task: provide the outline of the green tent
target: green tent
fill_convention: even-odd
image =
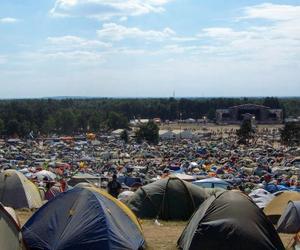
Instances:
[[[240,192],[234,191],[225,191],[214,195],[208,199],[200,206],[198,210],[193,216],[184,230],[178,241],[178,247],[182,250],[208,250],[212,249],[229,250],[276,250],[285,249],[275,229],[266,216],[252,200],[247,196]]]
[[[138,189],[128,202],[128,205],[139,218],[157,218],[165,220],[188,220],[190,217],[203,201],[210,196],[209,191],[175,177],[169,177],[171,178],[162,179],[142,187]]]

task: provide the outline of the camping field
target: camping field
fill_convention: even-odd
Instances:
[[[153,220],[140,220],[143,230],[143,231],[147,244],[147,250],[175,250],[177,249],[176,245],[177,241],[181,234],[187,222],[174,222],[158,221],[162,224],[160,226],[156,225]],[[28,219],[33,213],[30,209],[23,209],[21,210],[17,210],[17,214],[20,221],[21,225],[24,225]],[[280,236],[283,242],[284,246],[286,246],[290,243],[293,236],[289,235],[285,235],[281,234]]]
[[[173,250],[177,249],[176,247],[176,243],[178,239],[186,224],[186,222],[168,222],[160,221],[161,226],[156,225],[153,220],[141,220],[140,222],[142,226],[144,235],[147,243],[147,250]],[[17,210],[17,214],[21,224],[23,226],[33,213],[30,209],[20,209],[22,210]]]

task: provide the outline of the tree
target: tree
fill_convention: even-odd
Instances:
[[[128,128],[128,121],[126,117],[122,114],[115,112],[109,112],[108,115],[106,122],[108,128],[111,129],[117,129]]]
[[[298,145],[300,145],[300,123],[292,122],[287,122],[284,127],[281,131],[281,140],[283,144],[291,146]]]
[[[140,126],[139,129],[136,134],[136,138],[138,142],[145,140],[150,143],[154,143],[154,144],[158,143],[159,137],[159,128],[157,124],[152,121],[149,121],[149,122]]]
[[[46,134],[48,134],[52,132],[56,129],[56,126],[54,118],[51,115],[44,123],[42,127],[42,132]]]
[[[24,136],[28,136],[29,134],[32,130],[32,128],[30,122],[26,121],[22,121],[20,124],[19,135],[23,137]]]
[[[3,133],[4,129],[4,123],[2,119],[0,119],[0,135]]]
[[[15,119],[11,120],[9,120],[6,127],[6,131],[7,135],[12,136],[19,135],[20,131],[20,123]]]
[[[129,139],[128,133],[126,129],[124,129],[121,134],[120,136],[121,140],[122,140],[126,143],[128,143]]]
[[[274,109],[280,109],[281,107],[280,103],[278,99],[279,98],[273,97],[266,97],[263,102],[263,105]]]
[[[239,143],[243,144],[247,144],[249,139],[253,138],[254,136],[255,130],[253,128],[252,123],[250,119],[245,119],[242,123],[239,130],[237,130],[237,135],[239,139]]]
[[[207,117],[209,120],[215,120],[216,114],[216,110],[215,110],[211,108],[208,110]]]
[[[102,117],[100,113],[96,113],[96,112],[90,117],[89,122],[90,130],[95,131],[99,131],[101,122],[103,121]]]
[[[58,119],[59,128],[60,128],[62,133],[70,135],[75,132],[76,124],[76,119],[74,113],[70,110],[63,110],[59,113],[58,117],[59,121]]]

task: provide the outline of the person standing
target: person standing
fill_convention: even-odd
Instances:
[[[116,198],[117,198],[121,190],[121,185],[118,181],[117,179],[117,175],[115,173],[113,176],[113,179],[108,183],[107,188],[109,194]]]

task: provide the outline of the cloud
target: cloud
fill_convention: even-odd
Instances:
[[[274,65],[299,64],[300,52],[300,6],[267,4],[261,4],[244,8],[242,17],[238,19],[238,24],[237,28],[229,27],[211,27],[203,29],[197,36],[204,44],[202,51],[213,56],[226,56],[234,60],[239,60],[243,59],[247,61],[254,60],[259,63],[269,64]],[[270,21],[258,24],[259,19]],[[242,25],[245,19],[247,19],[247,26]]]
[[[85,39],[77,36],[73,36],[67,35],[69,36],[52,37],[48,37],[47,40],[48,45],[57,50],[57,49],[62,50],[70,50],[79,49],[84,50],[82,49],[91,50],[96,49],[109,48],[112,46],[111,44],[96,40],[91,40]]]
[[[24,53],[21,57],[24,61],[28,61],[39,64],[40,66],[45,65],[50,68],[52,67],[57,68],[63,67],[68,68],[75,66],[80,66],[91,67],[96,66],[105,62],[102,52],[77,50],[73,51],[53,51],[41,50],[39,51],[27,53]]]
[[[284,5],[268,3],[264,3],[259,5],[251,6],[244,8],[244,13],[246,14],[241,18],[244,19],[264,19],[276,21],[282,21],[300,19],[300,6],[288,5]]]
[[[6,24],[10,24],[15,23],[19,21],[20,20],[15,18],[9,17],[3,17],[5,18],[0,18],[0,23]]]
[[[105,61],[104,56],[105,52],[113,46],[109,43],[106,43],[98,40],[86,39],[81,37],[69,35],[53,37],[48,37],[43,47],[35,51],[22,54],[23,61],[31,61],[43,63],[49,62],[50,64],[54,62],[58,64],[65,63],[65,65],[79,65],[92,66],[96,65],[100,63],[101,64]]]
[[[165,28],[165,29],[161,31],[151,30],[142,30],[136,27],[129,28],[115,23],[105,23],[100,30],[97,31],[98,37],[101,39],[103,39],[115,41],[119,41],[125,39],[138,39],[136,38],[155,41],[161,41],[165,39],[169,38],[175,35],[175,33],[172,29],[168,28]]]
[[[3,55],[0,55],[0,64],[5,64],[7,61],[7,57]]]
[[[83,17],[94,18],[102,20],[106,20],[115,17],[137,16],[146,14],[151,13],[159,13],[165,10],[163,6],[173,0],[56,0],[54,7],[50,11],[51,16],[64,17],[77,16]]]
[[[46,59],[57,60],[65,60],[70,62],[74,64],[76,64],[84,62],[91,63],[98,62],[102,63],[103,61],[103,56],[99,53],[95,52],[83,51],[70,51],[66,52],[60,52],[48,53],[44,55],[45,60]]]

